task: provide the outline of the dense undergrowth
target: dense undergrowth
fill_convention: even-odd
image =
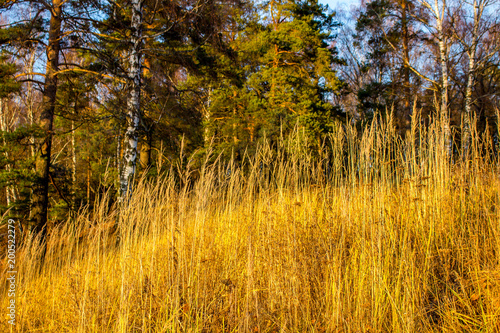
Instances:
[[[404,141],[398,138],[390,126],[374,122],[361,136],[351,127],[339,127],[320,151],[308,149],[298,136],[273,149],[263,144],[256,153],[239,164],[208,158],[194,182],[189,182],[190,170],[184,170],[182,182],[168,175],[153,182],[140,181],[128,206],[119,213],[108,209],[108,198],[104,197],[92,212],[83,212],[72,222],[54,228],[50,234],[44,267],[39,266],[40,252],[34,242],[27,241],[17,254],[18,269],[17,315],[15,328],[1,320],[0,331],[22,332],[500,332],[500,183],[498,161],[492,152],[494,144],[475,133],[470,150],[450,153],[438,127],[414,126]],[[7,297],[2,296],[2,309],[6,309]],[[5,269],[0,277],[5,281]],[[116,231],[112,226],[119,220]]]

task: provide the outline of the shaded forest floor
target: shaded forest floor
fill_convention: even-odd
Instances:
[[[196,180],[183,187],[171,176],[139,184],[128,207],[117,217],[116,212],[108,213],[107,197],[91,212],[83,212],[73,221],[51,231],[45,267],[39,268],[37,247],[28,243],[17,252],[18,271],[16,332],[500,332],[500,181],[497,161],[483,154],[489,147],[477,137],[468,157],[451,164],[439,144],[437,132],[421,131],[404,141],[373,128],[359,137],[340,129],[333,135],[328,157],[316,158],[293,143],[274,152],[265,146],[241,167],[216,160],[205,164]],[[7,333],[12,327],[2,318],[0,330]],[[1,308],[5,311],[8,299],[2,295]],[[116,232],[110,227],[117,219],[120,223]]]

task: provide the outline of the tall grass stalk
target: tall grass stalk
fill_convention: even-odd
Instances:
[[[18,286],[16,327],[11,327],[5,319],[0,322],[0,331],[33,332],[498,332],[500,328],[500,184],[497,159],[491,157],[492,143],[473,131],[468,158],[451,159],[442,143],[440,127],[421,127],[419,115],[415,111],[412,127],[404,140],[397,136],[391,124],[376,120],[360,135],[352,126],[338,126],[320,151],[308,149],[300,133],[273,148],[265,144],[239,164],[208,157],[195,179],[189,168],[184,167],[180,178],[172,172],[152,182],[140,181],[127,208],[118,215],[109,210],[109,198],[104,197],[92,212],[81,212],[74,221],[51,230],[44,267],[39,266],[39,249],[36,241],[28,242],[18,252]],[[0,307],[6,311],[7,301],[4,289]]]

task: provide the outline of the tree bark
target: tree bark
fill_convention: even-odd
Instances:
[[[27,83],[26,95],[26,99],[25,101],[27,109],[29,124],[31,127],[35,123],[34,114],[34,105],[35,100],[34,93],[33,82],[29,81]],[[32,50],[25,71],[29,73],[34,73],[35,58],[36,54],[35,50]],[[30,143],[31,157],[35,158],[35,139],[32,133],[30,136]],[[27,79],[34,80],[34,75],[29,75]]]
[[[436,10],[436,18],[438,38],[438,42],[440,57],[440,62],[442,74],[441,101],[441,117],[443,120],[448,118],[448,75],[447,52],[446,37],[444,31],[443,24],[444,14],[446,6],[446,1],[443,0],[443,7],[441,13],[439,10],[438,0],[435,0]]]
[[[86,193],[87,199],[87,205],[91,206],[90,205],[90,201],[91,183],[91,168],[90,155],[87,160],[87,183]]]
[[[448,108],[448,50],[446,41],[446,37],[443,24],[446,10],[446,0],[441,0],[442,4],[442,8],[439,7],[439,0],[435,0],[435,7],[433,10],[433,14],[436,20],[436,29],[438,41],[440,65],[441,67],[441,97],[440,112],[439,116],[442,128],[442,145],[449,156],[452,152],[450,122]]]
[[[204,105],[203,109],[204,129],[204,136],[203,134],[204,142],[204,146],[207,147],[210,145],[210,132],[209,128],[211,119],[211,113],[212,93],[212,87],[209,87],[208,90],[207,104],[206,108]]]
[[[447,5],[445,0],[434,0],[434,4],[433,6],[429,0],[418,0],[420,4],[421,4],[428,9],[435,20],[435,28],[437,36],[439,53],[439,62],[441,69],[441,82],[440,86],[441,90],[441,97],[440,106],[436,105],[439,110],[439,114],[438,116],[441,127],[440,145],[450,157],[452,152],[452,147],[450,123],[448,108],[448,49],[445,31],[444,28],[444,21]],[[440,9],[439,3],[443,4]]]
[[[151,165],[151,157],[152,143],[154,127],[154,123],[148,124],[143,119],[142,126],[142,130],[144,134],[142,136],[140,153],[139,154],[139,160],[141,168],[145,172],[150,169]],[[152,66],[150,57],[144,55],[143,61],[142,72],[142,76],[143,84],[147,87],[151,87],[152,83],[151,66]],[[146,91],[146,95],[148,99],[152,97],[150,92]],[[142,110],[142,116],[146,115],[145,114],[146,110]],[[150,28],[153,26],[149,25],[146,27]]]
[[[116,160],[116,167],[118,171],[118,174],[122,175],[121,174],[121,170],[122,170],[121,166],[122,154],[122,139],[121,135],[118,135],[117,137],[117,141]]]
[[[71,148],[72,146],[71,153],[71,168],[72,186],[71,190],[73,198],[76,194],[77,186],[77,166],[76,145],[76,140],[75,127],[74,120],[72,120],[71,123]]]
[[[401,3],[402,17],[402,35],[403,44],[402,42],[403,50],[403,71],[404,91],[405,97],[404,106],[404,110],[401,119],[403,123],[401,127],[406,131],[410,128],[411,114],[411,107],[410,103],[412,98],[411,96],[410,79],[410,70],[409,65],[410,61],[409,56],[409,38],[408,15],[408,0],[403,0]]]
[[[143,137],[140,153],[140,163],[141,167],[144,171],[148,170],[151,166],[151,156],[152,134],[152,129],[148,129],[146,133]]]
[[[468,152],[471,138],[471,124],[472,102],[472,91],[474,83],[474,75],[476,66],[475,61],[479,36],[479,25],[481,18],[484,6],[484,2],[482,1],[478,4],[478,0],[474,0],[473,3],[474,18],[471,44],[467,52],[469,59],[467,81],[465,101],[465,113],[464,135],[463,139],[464,141],[463,145],[465,153]]]
[[[137,148],[139,135],[140,113],[141,68],[142,36],[142,10],[143,0],[131,0],[132,11],[131,24],[131,33],[129,57],[129,66],[128,73],[130,94],[127,103],[127,129],[125,135],[124,150],[124,154],[120,179],[120,200],[122,203],[127,201],[132,192],[133,179],[136,171],[137,155]]]
[[[40,233],[43,241],[47,232],[49,175],[50,168],[53,131],[54,113],[56,101],[57,87],[57,73],[59,65],[60,41],[61,36],[62,8],[65,0],[53,0],[51,10],[51,14],[49,30],[49,38],[46,50],[47,59],[43,97],[43,108],[39,118],[39,126],[42,130],[43,136],[40,143],[37,148],[36,156],[35,169],[37,180],[33,190],[30,230],[35,233]]]

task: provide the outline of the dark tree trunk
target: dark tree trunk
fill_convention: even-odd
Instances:
[[[56,101],[57,87],[57,73],[59,65],[59,61],[61,30],[62,16],[61,16],[63,0],[53,0],[51,11],[50,25],[49,30],[49,38],[46,50],[47,60],[45,82],[43,94],[43,108],[39,118],[38,124],[42,131],[43,135],[37,147],[35,168],[37,179],[33,192],[31,214],[31,230],[36,233],[41,233],[42,242],[47,233],[49,178],[53,131],[54,113]]]

